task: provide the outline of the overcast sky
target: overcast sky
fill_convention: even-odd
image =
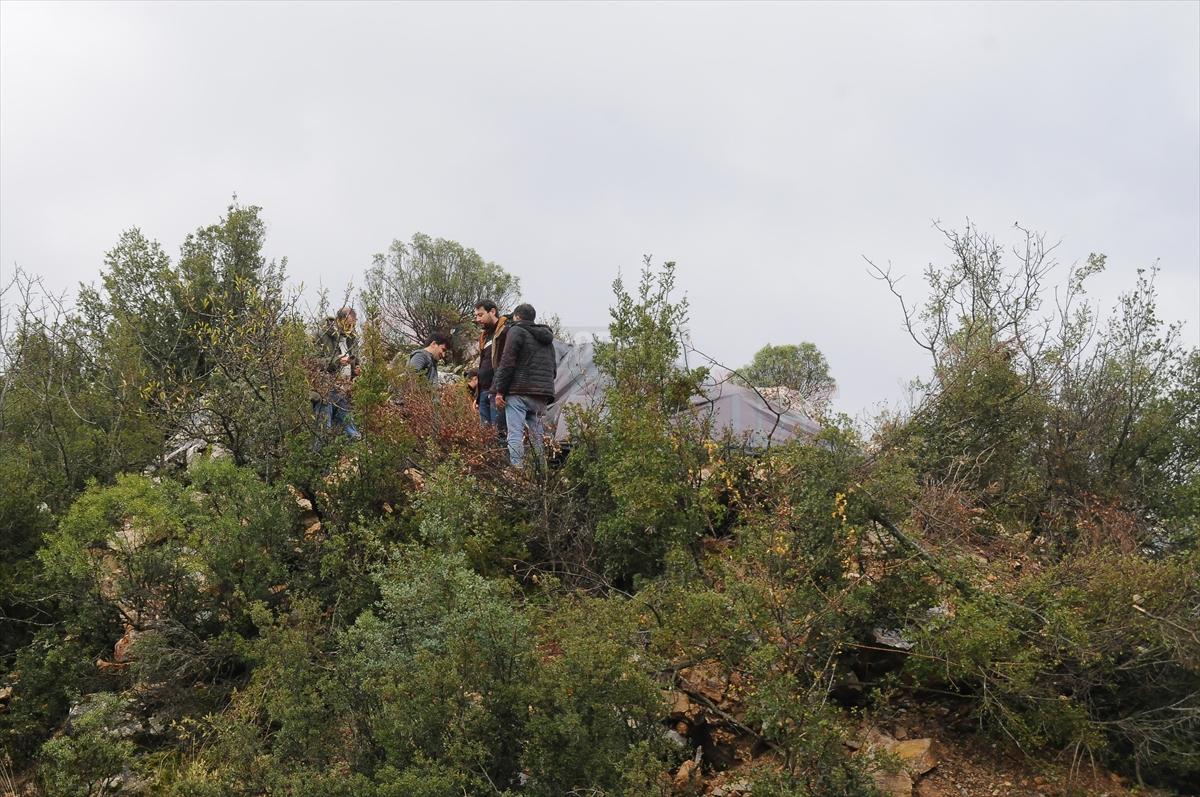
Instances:
[[[960,226],[966,218],[1010,241],[1016,220],[1062,241],[1060,259],[1070,262],[1104,251],[1110,267],[1091,294],[1107,308],[1141,268],[1159,261],[1162,315],[1187,322],[1186,341],[1200,344],[1200,3],[1062,4],[627,4],[17,3],[0,2],[0,271],[7,277],[16,264],[61,288],[96,279],[103,255],[124,229],[137,225],[175,254],[187,231],[217,220],[232,196],[262,206],[269,225],[268,256],[288,256],[291,276],[309,288],[359,282],[372,254],[418,231],[463,242],[522,278],[524,298],[576,328],[606,324],[613,277],[636,274],[643,254],[679,262],[679,286],[690,297],[694,344],[731,365],[743,365],[762,344],[813,341],[826,354],[841,389],[835,406],[852,413],[903,396],[902,384],[925,368],[886,289],[868,276],[862,256],[892,264],[916,293],[924,264],[947,259],[933,220]]]

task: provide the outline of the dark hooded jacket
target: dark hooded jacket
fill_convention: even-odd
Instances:
[[[557,360],[553,344],[553,332],[547,325],[514,320],[507,325],[506,341],[493,383],[493,389],[497,394],[507,396],[511,394],[540,397],[552,403],[556,397],[554,388],[557,369]]]

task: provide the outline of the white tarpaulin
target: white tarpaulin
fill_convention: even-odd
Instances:
[[[805,413],[768,400],[753,389],[726,376],[709,380],[701,394],[692,399],[692,410],[702,418],[711,418],[713,437],[722,437],[727,430],[754,447],[765,447],[769,441],[776,444],[799,438],[812,438],[821,427]],[[568,436],[565,407],[573,405],[589,408],[601,406],[607,380],[595,365],[592,343],[566,344],[555,340],[558,369],[556,381],[556,401],[548,410],[547,428],[554,430],[556,441],[565,441]]]

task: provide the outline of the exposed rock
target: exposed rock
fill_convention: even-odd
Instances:
[[[702,715],[702,708],[691,701],[687,694],[679,691],[674,691],[669,694],[671,705],[668,715],[668,719],[695,724]]]
[[[308,511],[301,514],[298,523],[300,529],[302,529],[305,538],[311,538],[321,533],[323,528],[319,517],[315,511]]]
[[[752,794],[752,785],[746,781],[738,781],[718,786],[712,790],[711,797],[745,797]]]
[[[865,702],[865,689],[857,674],[852,670],[846,670],[832,689],[832,696],[841,703],[855,705]]]
[[[129,667],[128,662],[120,663],[107,660],[99,657],[95,662],[95,666],[100,672],[108,674],[123,671]]]
[[[127,623],[123,635],[114,645],[113,663],[117,664],[126,664],[132,660],[131,649],[141,634],[131,625]]]
[[[932,740],[928,738],[896,741],[889,749],[903,761],[904,768],[915,778],[925,774],[937,766],[938,761],[932,750]]]
[[[108,778],[103,783],[99,794],[130,797],[149,794],[153,785],[151,781],[126,769],[122,773]]]
[[[151,530],[139,525],[135,525],[131,519],[126,518],[121,527],[115,533],[117,540],[125,551],[133,552],[147,544],[158,542],[165,538],[165,534],[160,531]]]
[[[689,760],[682,764],[673,779],[673,792],[678,795],[695,795],[699,793],[702,783],[702,776],[700,763],[696,760]]]
[[[904,637],[902,631],[895,629],[886,629],[877,627],[872,630],[872,637],[875,644],[896,650],[903,651],[909,651],[914,647],[914,643]]]
[[[299,489],[289,484],[287,488],[292,496],[301,512],[309,512],[315,510],[311,500],[304,495]]]
[[[668,729],[664,731],[664,737],[670,742],[676,746],[682,748],[690,747],[689,741],[680,733],[672,729]]]
[[[725,695],[726,683],[717,664],[710,662],[705,662],[692,667],[681,669],[679,675],[685,691],[702,696],[715,704],[720,703]]]
[[[900,760],[900,769],[896,774],[877,769],[874,773],[877,787],[884,795],[903,795],[909,797],[912,793],[914,782],[937,766],[938,761],[933,751],[933,740],[929,738],[899,740],[873,727],[864,727],[857,748],[852,741],[846,744],[853,749],[859,749],[864,753],[883,752],[894,756]],[[898,734],[907,735],[906,729],[897,727]]]
[[[151,716],[147,723],[148,732],[154,736],[162,736],[170,729],[172,718],[165,712],[160,712]]]
[[[907,771],[902,768],[895,772],[888,772],[881,770],[876,770],[873,774],[875,785],[879,792],[887,797],[912,797],[913,791],[913,780]]]
[[[723,726],[717,726],[709,731],[703,745],[704,756],[714,769],[723,770],[730,768],[745,754],[739,748],[741,735]]]
[[[120,709],[104,729],[110,736],[120,739],[129,738],[144,732],[144,725],[131,711],[131,701],[115,694],[102,692],[86,696],[72,705],[68,713],[66,732],[70,734],[74,733],[80,719],[95,709],[104,701],[116,700],[121,703]]]

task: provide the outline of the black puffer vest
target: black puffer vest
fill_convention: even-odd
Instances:
[[[557,359],[554,351],[552,330],[546,325],[513,320],[508,327],[507,338],[493,384],[493,390],[498,394],[506,396],[510,394],[540,397],[552,403],[556,397],[554,389],[557,370]]]

